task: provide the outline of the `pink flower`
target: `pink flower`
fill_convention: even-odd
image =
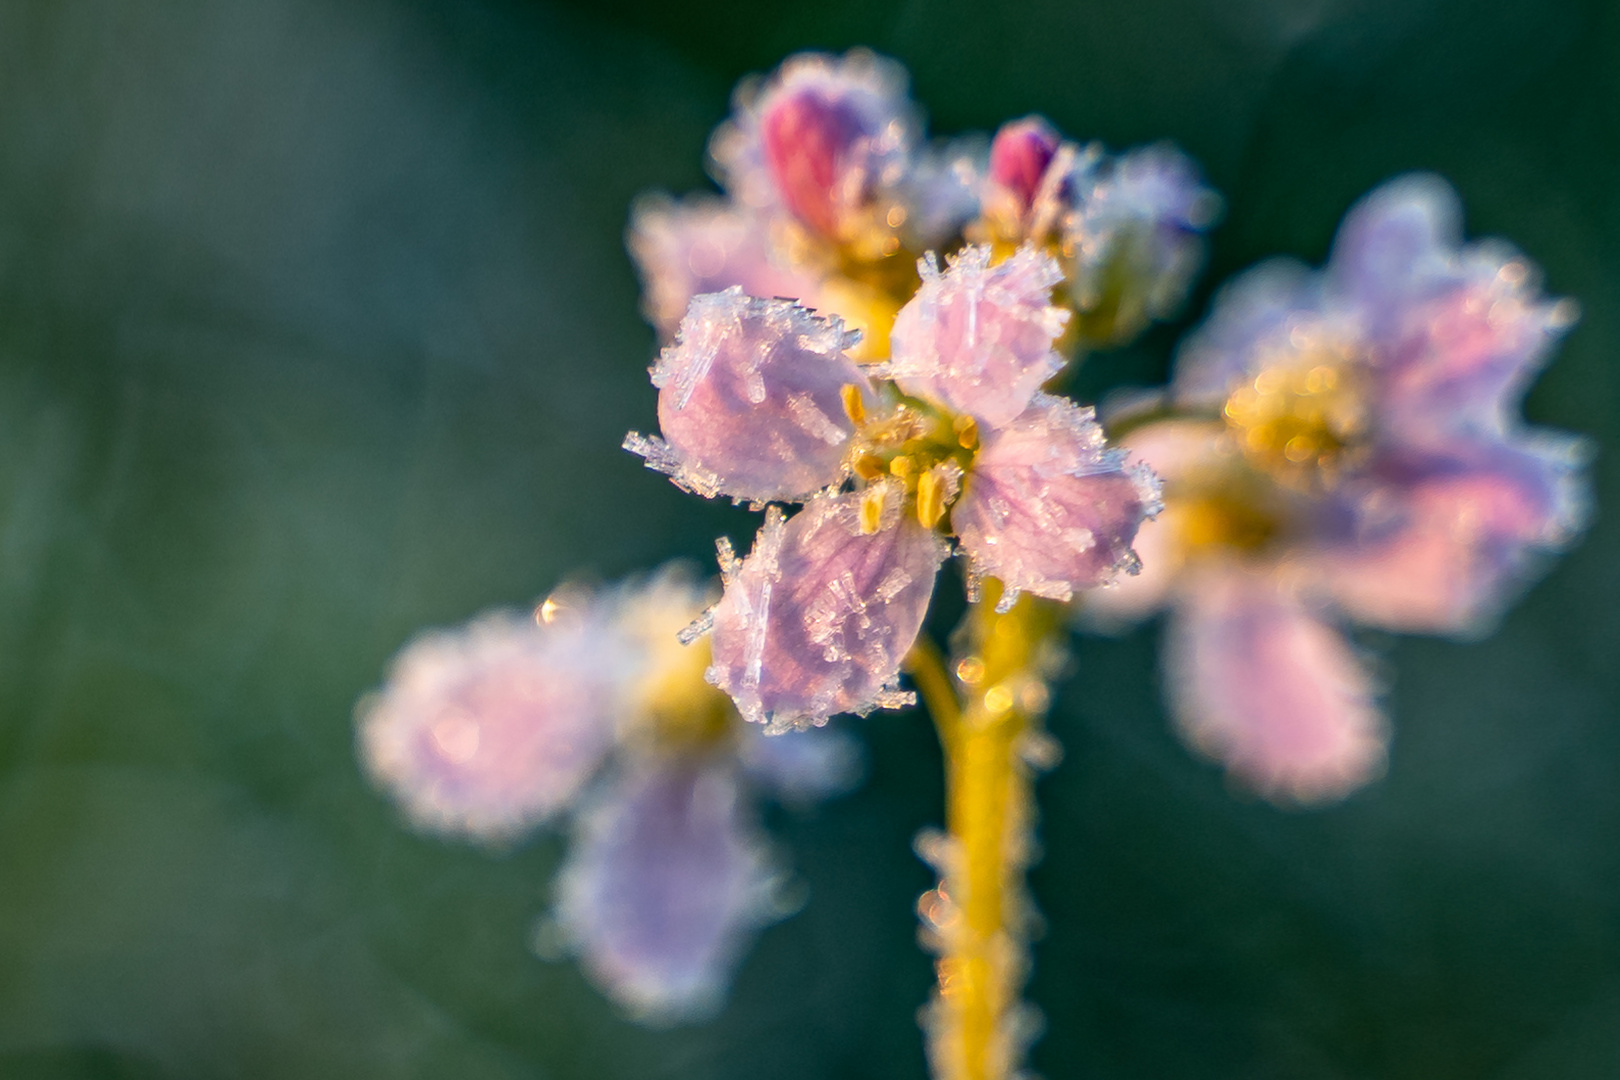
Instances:
[[[1543,300],[1528,261],[1501,242],[1460,243],[1460,208],[1450,186],[1430,175],[1391,180],[1362,200],[1347,216],[1325,271],[1277,261],[1255,269],[1220,293],[1208,321],[1182,345],[1169,400],[1185,418],[1145,425],[1124,439],[1165,478],[1166,512],[1141,538],[1152,571],[1092,603],[1094,617],[1131,617],[1165,604],[1173,611],[1166,661],[1173,705],[1189,738],[1263,792],[1300,801],[1336,797],[1366,781],[1382,767],[1385,724],[1373,705],[1373,685],[1335,626],[1346,620],[1391,630],[1465,635],[1481,632],[1550,553],[1572,542],[1586,520],[1585,445],[1577,437],[1525,429],[1516,418],[1518,396],[1573,317],[1569,303]]]

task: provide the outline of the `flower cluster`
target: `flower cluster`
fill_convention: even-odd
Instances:
[[[1420,174],[1391,181],[1364,198],[1347,216],[1323,271],[1279,259],[1251,270],[1222,290],[1207,321],[1181,346],[1173,381],[1155,409],[1114,420],[1124,442],[1164,477],[1166,510],[1140,537],[1145,569],[1139,577],[1088,606],[1095,619],[1132,618],[1164,606],[1172,611],[1165,653],[1168,693],[1187,738],[1262,793],[1297,802],[1337,797],[1370,779],[1382,766],[1387,734],[1373,679],[1337,627],[1344,620],[1395,631],[1468,635],[1481,631],[1542,560],[1577,536],[1587,517],[1586,447],[1577,437],[1523,427],[1516,415],[1519,396],[1575,314],[1573,303],[1542,298],[1533,265],[1501,241],[1461,244],[1460,204],[1448,184]]]
[[[752,930],[784,915],[779,889],[784,874],[759,825],[758,795],[798,804],[826,798],[850,786],[858,761],[853,743],[837,732],[817,731],[772,740],[739,720],[724,697],[703,683],[704,649],[682,648],[675,636],[712,598],[677,569],[595,594],[573,589],[557,593],[533,613],[501,612],[484,616],[461,630],[425,634],[399,653],[384,687],[363,701],[358,711],[360,756],[372,776],[422,830],[497,845],[511,844],[536,827],[572,814],[573,841],[558,880],[550,930],[608,994],[638,1017],[662,1023],[700,1017],[717,1008],[732,967]]]
[[[636,212],[629,241],[647,282],[648,314],[670,341],[653,369],[661,436],[630,435],[624,445],[692,492],[756,504],[804,503],[791,519],[775,504],[746,560],[721,547],[725,596],[694,633],[713,627],[712,683],[730,693],[743,715],[777,732],[911,700],[898,689],[898,671],[920,628],[940,565],[954,547],[967,558],[970,595],[984,576],[998,579],[1008,608],[1022,592],[1059,601],[1138,569],[1130,544],[1140,522],[1158,510],[1157,480],[1106,443],[1091,411],[1043,391],[1077,346],[1118,343],[1182,299],[1219,203],[1184,157],[1165,145],[1114,157],[1066,142],[1038,117],[1007,125],[993,139],[921,147],[917,111],[905,98],[901,70],[859,50],[843,58],[800,55],[762,83],[746,83],[710,151],[729,200],[645,201]]]

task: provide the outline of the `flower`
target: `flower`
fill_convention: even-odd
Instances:
[[[775,731],[823,724],[833,714],[906,704],[911,697],[898,689],[899,668],[920,629],[952,526],[968,565],[970,589],[989,573],[1006,585],[1000,604],[1009,608],[1022,590],[1061,601],[1137,568],[1130,545],[1139,523],[1157,509],[1157,486],[1150,472],[1107,447],[1091,411],[1038,391],[1062,365],[1052,347],[1067,317],[1048,300],[1062,273],[1051,256],[1026,247],[994,266],[988,247],[973,246],[948,259],[944,272],[929,258],[921,265],[922,286],[895,319],[890,363],[857,370],[839,348],[842,326],[787,302],[749,299],[736,290],[695,298],[676,341],[653,371],[666,441],[631,434],[625,445],[693,491],[754,501],[802,501],[805,508],[791,518],[773,506],[746,560],[721,545],[724,597],[693,633],[713,629],[710,682],[730,694],[742,715]],[[842,415],[834,420],[826,403],[841,382]]]
[[[1501,241],[1462,244],[1458,197],[1440,178],[1419,174],[1390,181],[1364,198],[1345,218],[1326,268],[1313,272],[1288,260],[1261,264],[1219,294],[1209,318],[1182,346],[1165,407],[1173,417],[1139,426],[1122,439],[1165,478],[1166,511],[1141,537],[1146,573],[1090,605],[1094,619],[1131,618],[1165,605],[1172,611],[1165,664],[1171,704],[1187,737],[1265,795],[1302,802],[1339,797],[1375,776],[1384,761],[1387,725],[1375,705],[1376,686],[1338,626],[1347,621],[1396,631],[1465,635],[1482,631],[1542,561],[1578,536],[1587,516],[1586,446],[1578,437],[1523,426],[1516,417],[1518,397],[1575,315],[1571,302],[1543,299],[1532,264]]]
[[[537,826],[571,814],[574,839],[559,875],[549,934],[575,954],[596,985],[637,1018],[655,1025],[697,1019],[716,1011],[732,970],[753,932],[787,913],[779,898],[785,873],[760,824],[760,797],[805,805],[848,789],[859,767],[854,745],[838,732],[797,733],[768,739],[760,727],[741,723],[725,697],[703,682],[709,649],[679,644],[676,635],[713,598],[676,567],[599,593],[562,589],[530,616],[507,612],[483,616],[462,630],[430,632],[402,650],[384,687],[358,709],[360,755],[370,775],[427,831],[509,845]]]

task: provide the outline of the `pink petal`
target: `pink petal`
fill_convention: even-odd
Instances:
[[[989,181],[1016,198],[1019,214],[1027,213],[1034,201],[1047,171],[1057,153],[1062,141],[1057,131],[1041,117],[1031,116],[1022,120],[1005,124],[997,132],[991,146],[989,165]]]
[[[931,257],[920,263],[923,282],[914,297],[898,312],[891,335],[891,361],[885,372],[906,392],[971,416],[994,428],[1010,422],[1023,411],[1042,384],[1063,368],[1064,361],[1052,347],[1067,321],[1068,313],[1050,304],[1051,287],[1063,279],[1055,259],[1033,248],[1024,248],[996,266],[990,266],[991,249],[973,245],[948,258],[948,268],[941,274]]]
[[[1234,777],[1271,799],[1315,803],[1339,798],[1372,779],[1383,768],[1387,738],[1385,721],[1374,703],[1375,689],[1369,676],[1342,636],[1281,589],[1274,578],[1210,567],[1187,583],[1170,621],[1164,655],[1169,699],[1184,736],[1194,747],[1225,764]]]
[[[463,630],[425,634],[399,653],[384,687],[359,707],[359,752],[370,775],[399,801],[407,814],[421,829],[500,842],[512,840],[569,805],[613,742],[623,680],[635,670],[638,654],[623,638],[591,617],[543,626],[524,613],[486,615]]]
[[[679,759],[633,762],[582,816],[557,886],[557,924],[595,983],[638,1018],[656,1025],[701,1019],[717,1011],[734,966],[751,932],[775,919],[770,856],[749,809],[742,804],[736,778],[728,768]]]
[[[910,697],[898,690],[899,667],[919,632],[945,550],[943,540],[901,510],[901,494],[896,484],[880,489],[884,502],[880,529],[867,535],[861,532],[861,505],[871,491],[818,497],[788,521],[773,507],[748,559],[727,568],[724,596],[713,612],[713,659],[709,681],[732,696],[744,718],[778,730],[822,724],[833,714],[909,704]]]
[[[651,378],[660,391],[658,410],[663,440],[630,435],[625,447],[647,458],[649,467],[669,473],[679,484],[705,496],[725,495],[750,501],[796,500],[843,478],[845,444],[854,430],[842,398],[843,387],[853,384],[869,395],[870,382],[843,351],[856,341],[837,317],[822,318],[791,302],[747,297],[736,286],[723,292],[695,297],[674,344],[663,349]]]
[[[1042,395],[1012,424],[988,433],[950,518],[975,577],[993,576],[1005,585],[1004,603],[1009,605],[1020,591],[1065,602],[1076,591],[1108,583],[1121,571],[1133,574],[1139,566],[1130,545],[1143,519],[1158,511],[1158,484],[1150,471],[1142,465],[1127,465],[1124,452],[1109,448],[1091,412],[1062,399]]]
[[[712,198],[696,197],[677,203],[663,196],[640,199],[633,211],[627,243],[644,281],[644,312],[666,341],[673,337],[694,296],[738,286],[749,296],[795,299],[813,307],[818,283],[815,277],[775,263],[763,224]]]

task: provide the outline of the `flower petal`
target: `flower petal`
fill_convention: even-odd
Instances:
[[[413,822],[425,830],[498,842],[510,841],[569,805],[611,746],[622,701],[620,687],[637,669],[639,654],[627,641],[590,615],[543,626],[523,613],[497,613],[482,618],[460,631],[431,633],[416,640],[398,655],[383,690],[362,702],[358,712],[360,754],[369,774],[398,800]]]
[[[639,199],[633,210],[627,243],[643,280],[645,314],[665,340],[672,339],[693,297],[737,286],[749,296],[793,299],[814,307],[818,281],[814,276],[776,264],[761,224],[716,199],[696,196],[677,203],[662,195]]]
[[[1383,768],[1387,738],[1385,721],[1374,703],[1375,687],[1343,637],[1281,588],[1274,578],[1207,566],[1185,588],[1170,620],[1164,654],[1168,696],[1184,737],[1197,749],[1222,762],[1236,778],[1272,800],[1308,803],[1340,798],[1373,778]]]
[[[739,736],[738,755],[749,778],[763,787],[780,801],[795,804],[815,803],[848,791],[856,786],[862,770],[861,744],[846,732],[823,728],[768,734],[761,727],[750,725]]]
[[[1356,304],[1369,336],[1383,338],[1407,307],[1452,286],[1456,280],[1456,257],[1462,234],[1462,207],[1454,189],[1437,175],[1416,173],[1389,180],[1359,200],[1347,214],[1337,234],[1327,269],[1329,291]]]
[[[1186,409],[1220,409],[1237,385],[1249,378],[1265,357],[1281,350],[1295,326],[1317,320],[1322,304],[1319,277],[1296,259],[1272,258],[1238,276],[1218,290],[1208,318],[1185,337],[1177,350],[1172,388],[1175,404]]]
[[[1108,583],[1121,571],[1134,574],[1139,565],[1130,545],[1142,520],[1158,511],[1158,483],[1145,465],[1127,465],[1124,451],[1109,449],[1090,409],[1042,394],[1018,421],[988,433],[950,520],[970,561],[971,577],[993,576],[1005,585],[1004,604],[1010,604],[1020,591],[1065,602],[1077,591]]]
[[[663,441],[631,434],[625,447],[647,458],[649,467],[669,473],[676,483],[705,496],[725,495],[751,501],[796,500],[842,479],[844,450],[854,426],[845,409],[842,389],[849,384],[869,395],[870,383],[843,351],[855,343],[837,317],[822,318],[792,302],[747,297],[735,286],[721,293],[700,295],[693,300],[675,343],[663,350],[651,378],[660,391],[658,409]]]
[[[594,981],[610,996],[645,1022],[661,1024],[701,1019],[717,1011],[734,966],[751,932],[778,917],[773,910],[774,880],[768,850],[729,768],[678,759],[633,762],[582,816],[557,885],[556,924]]]
[[[906,393],[929,399],[959,413],[968,413],[990,428],[1007,424],[1021,413],[1042,384],[1063,368],[1063,360],[1052,347],[1069,315],[1050,303],[1051,288],[1064,276],[1053,257],[1028,246],[992,267],[990,247],[978,244],[949,257],[947,269],[941,274],[931,256],[920,263],[922,285],[897,316],[891,336],[891,362],[884,370]]]
[[[859,492],[818,497],[788,521],[773,507],[746,561],[725,567],[725,593],[713,613],[713,661],[708,678],[732,697],[744,717],[777,730],[821,725],[833,714],[909,704],[911,696],[898,691],[899,667],[919,632],[945,551],[944,541],[901,510],[902,493],[893,483]],[[863,502],[880,498],[882,512],[875,532],[863,532]]]

